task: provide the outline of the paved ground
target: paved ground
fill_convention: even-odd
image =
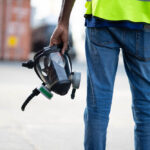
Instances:
[[[0,150],[83,150],[83,137],[84,133],[83,114],[84,109],[85,105],[86,89],[86,77],[85,73],[86,69],[85,64],[81,63],[75,64],[73,68],[77,68],[80,71],[82,71],[82,77],[81,88],[77,92],[75,101],[70,100],[70,95],[63,97],[58,96],[54,96],[53,100],[49,101],[41,95],[33,100],[28,106],[25,112],[21,112],[20,106],[25,99],[36,86],[41,83],[32,70],[29,70],[22,68],[20,63],[4,62],[0,62],[0,130]],[[120,64],[116,79],[112,110],[111,114],[111,118],[108,131],[107,150],[133,150],[133,124],[131,110],[131,97],[128,82],[122,65]]]

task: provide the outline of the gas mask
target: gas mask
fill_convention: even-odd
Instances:
[[[68,92],[72,84],[73,89],[72,91],[71,98],[74,99],[75,95],[76,89],[78,89],[80,85],[81,75],[81,73],[77,72],[72,72],[72,63],[69,54],[66,52],[63,56],[61,53],[62,46],[60,45],[56,45],[51,47],[46,47],[42,50],[40,51],[36,54],[35,55],[33,60],[29,60],[27,63],[23,63],[22,66],[31,69],[35,68],[34,69],[39,78],[41,79],[42,83],[41,87],[39,88],[34,89],[31,95],[29,96],[21,107],[22,111],[24,111],[27,104],[31,101],[33,97],[38,95],[41,93],[49,99],[51,99],[53,96],[52,92],[53,92],[59,95],[66,95]]]

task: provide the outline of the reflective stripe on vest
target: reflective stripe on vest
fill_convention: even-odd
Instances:
[[[149,23],[150,25],[150,0],[108,0],[87,0],[86,5],[85,3],[86,11],[85,16],[88,15],[93,15],[93,16],[107,20],[115,21],[126,20],[134,22],[142,22]]]

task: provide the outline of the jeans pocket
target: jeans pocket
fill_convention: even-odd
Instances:
[[[99,46],[103,46],[114,42],[113,38],[109,32],[107,28],[108,27],[104,27],[100,28],[90,28],[91,36],[91,42],[96,45]]]
[[[139,31],[137,31],[136,36],[136,54],[139,59],[143,60],[147,61],[145,60],[150,60],[150,27],[147,25],[146,25],[143,30]]]

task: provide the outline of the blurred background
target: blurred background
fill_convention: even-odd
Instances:
[[[77,91],[75,100],[70,99],[71,90],[68,95],[61,97],[57,95],[50,101],[41,95],[35,98],[28,106],[25,112],[21,112],[21,105],[34,88],[40,85],[40,81],[33,70],[29,70],[21,67],[21,63],[33,57],[35,53],[45,46],[49,45],[49,40],[52,33],[56,26],[61,6],[61,0],[0,0],[0,150],[50,150],[48,149],[56,150],[83,150],[84,125],[83,120],[83,115],[86,102],[86,66],[84,48],[85,35],[84,30],[85,30],[84,23],[84,5],[85,1],[76,1],[73,11],[71,15],[69,36],[70,52],[73,62],[73,69],[82,73],[81,88]],[[115,87],[108,131],[107,150],[134,150],[133,135],[133,123],[131,109],[131,96],[127,78],[125,73],[121,54],[120,55],[119,65],[115,83]]]

